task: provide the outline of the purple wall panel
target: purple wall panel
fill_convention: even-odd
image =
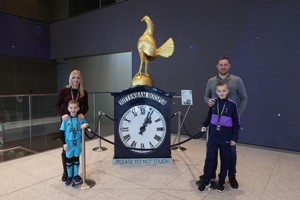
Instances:
[[[0,43],[0,55],[19,56],[26,57],[43,58],[50,59],[50,25],[45,23],[27,19],[19,17],[13,15],[5,14],[0,12],[0,28],[1,32]]]

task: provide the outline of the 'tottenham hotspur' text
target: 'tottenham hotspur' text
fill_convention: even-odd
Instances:
[[[138,98],[146,98],[154,100],[158,102],[162,105],[164,105],[168,102],[165,99],[158,95],[153,93],[147,92],[134,92],[136,93],[132,93],[128,95],[127,95],[119,100],[118,102],[121,106],[130,101]]]

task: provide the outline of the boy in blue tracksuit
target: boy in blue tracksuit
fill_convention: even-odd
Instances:
[[[79,157],[81,153],[81,148],[82,128],[86,128],[88,125],[85,119],[84,118],[80,120],[79,120],[77,116],[77,112],[79,111],[79,105],[78,101],[74,100],[70,100],[68,104],[68,110],[70,113],[70,118],[62,121],[61,128],[60,126],[60,131],[63,132],[62,137],[64,151],[66,152],[66,161],[67,171],[68,177],[65,183],[66,187],[70,185],[73,180],[75,185],[83,183],[81,178],[78,174],[79,168]]]
[[[198,191],[203,192],[207,190],[210,186],[211,178],[214,172],[215,161],[216,162],[215,158],[219,149],[220,151],[221,168],[220,170],[218,186],[218,191],[220,192],[224,191],[225,177],[226,179],[229,162],[230,150],[230,145],[235,146],[238,139],[238,135],[240,127],[240,122],[238,110],[237,106],[235,102],[227,98],[229,91],[228,86],[225,82],[221,82],[216,85],[216,93],[218,97],[214,106],[210,108],[207,116],[205,120],[202,125],[201,131],[206,131],[206,127],[210,126],[209,127],[209,132],[207,146],[207,151],[204,169],[204,179],[202,183],[198,186]]]

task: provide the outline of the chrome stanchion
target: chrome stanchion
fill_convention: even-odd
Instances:
[[[106,147],[102,147],[101,144],[101,138],[99,138],[99,145],[98,147],[94,147],[93,150],[94,151],[100,152],[108,150],[107,149]],[[101,136],[101,111],[98,111],[99,120],[98,125],[98,135]]]
[[[181,135],[180,137],[181,128],[183,124],[181,121],[181,113],[182,112],[178,111],[178,124],[177,135],[174,141],[175,141],[177,137],[177,142],[180,143],[181,137],[180,139]],[[187,150],[185,149],[187,148],[181,147],[179,144],[178,146],[172,148],[172,150],[183,151]],[[184,119],[183,120],[184,122]]]
[[[178,123],[177,133],[173,141],[173,144],[171,145],[174,145],[179,135],[178,134],[179,126],[180,122],[179,121],[181,119],[178,119]],[[176,111],[178,112],[174,113],[174,116],[179,115],[181,115],[181,112],[180,111]]]
[[[183,120],[181,122],[181,113],[179,110],[178,119],[178,132],[176,137],[178,138],[178,143],[180,143],[180,141],[181,137],[180,139],[181,134],[180,136],[181,129],[183,125],[187,115],[190,108],[190,105],[189,105],[185,113]],[[179,147],[181,146],[179,144],[178,146],[171,149],[179,151],[184,151],[187,149],[183,147]]]
[[[82,150],[81,158],[82,174],[82,179],[83,183],[78,185],[75,185],[74,188],[81,190],[83,190],[91,188],[96,185],[95,181],[86,179],[86,166],[85,149],[85,129],[82,129],[82,146],[81,144]]]

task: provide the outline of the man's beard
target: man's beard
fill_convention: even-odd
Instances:
[[[228,71],[224,72],[223,74],[223,72],[219,72],[219,74],[223,76],[228,74]]]

